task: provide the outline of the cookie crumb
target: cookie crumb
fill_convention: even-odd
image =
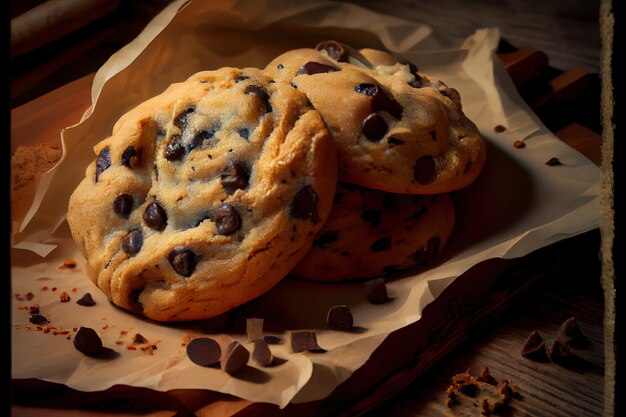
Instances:
[[[574,347],[586,347],[590,345],[589,339],[582,333],[575,317],[570,317],[562,323],[557,334],[556,338],[567,345]]]
[[[71,298],[66,292],[62,292],[60,295],[60,301],[64,303],[68,302],[72,299]]]
[[[76,261],[72,259],[67,259],[69,260],[65,260],[60,266],[59,264],[59,269],[72,269],[76,268],[77,264],[77,262]]]
[[[498,385],[496,380],[490,373],[488,367],[484,367],[479,378],[474,378],[469,369],[464,373],[454,375],[450,380],[450,384],[446,391],[446,398],[444,401],[445,406],[451,409],[455,408],[454,413],[460,415],[476,415],[477,409],[479,409],[482,415],[490,415],[504,410],[508,405],[512,399],[520,399],[522,398],[516,386],[509,380],[504,379]]]

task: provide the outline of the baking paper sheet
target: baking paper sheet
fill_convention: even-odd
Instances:
[[[494,54],[500,35],[496,28],[481,29],[465,40],[437,33],[425,25],[378,14],[351,4],[250,1],[171,3],[136,40],[111,57],[96,75],[92,90],[93,104],[80,122],[62,133],[64,155],[57,167],[42,178],[30,211],[14,239],[12,278],[13,302],[12,363],[13,378],[35,378],[62,383],[83,391],[102,390],[119,383],[161,390],[184,388],[210,389],[254,401],[284,405],[322,399],[364,363],[389,333],[419,320],[424,307],[437,297],[454,279],[477,263],[493,257],[516,258],[555,242],[598,227],[600,216],[598,201],[599,168],[551,134],[528,109]],[[413,271],[397,276],[387,284],[394,302],[373,306],[366,301],[361,283],[334,285],[285,279],[267,294],[232,312],[228,331],[216,330],[214,321],[166,325],[141,319],[113,307],[84,274],[84,260],[71,240],[64,218],[69,196],[84,174],[85,167],[94,159],[93,145],[109,135],[116,119],[137,104],[198,71],[226,66],[263,66],[275,56],[291,48],[310,47],[327,38],[343,41],[357,47],[385,48],[415,62],[421,70],[459,90],[466,114],[477,124],[488,144],[488,160],[477,182],[454,194],[458,215],[457,226],[438,266],[426,271]],[[285,336],[287,330],[314,329],[326,353],[291,353],[287,344],[271,346],[281,363],[268,369],[252,364],[234,378],[216,369],[195,366],[187,359],[183,344],[193,336],[233,337],[252,349],[245,337],[245,317],[264,317],[267,330]],[[72,337],[79,325],[96,329],[106,345],[120,355],[111,361],[85,357],[72,347]],[[343,332],[329,330],[324,320],[329,306],[346,303],[352,310],[359,331]],[[37,305],[55,328],[47,334],[28,323],[28,306]],[[129,350],[134,333],[140,333],[158,348],[152,351]],[[98,305],[88,308],[74,304],[86,291],[91,293]],[[59,269],[65,258],[78,260],[76,269]],[[550,157],[559,157],[563,166],[544,165]],[[513,148],[514,140],[526,140],[526,149]],[[59,293],[66,292],[73,300],[62,304]],[[494,125],[507,126],[506,132],[494,133]]]

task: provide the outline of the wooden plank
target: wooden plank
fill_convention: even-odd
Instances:
[[[523,49],[512,52],[499,54],[498,55],[505,68],[511,77],[516,86],[521,86],[537,76],[543,68],[547,66],[549,61],[548,56],[543,52],[531,49]]]
[[[573,123],[555,132],[555,135],[566,143],[571,147],[579,151],[595,164],[600,166],[601,162],[601,149],[600,145],[602,141],[601,135],[584,126],[577,123]]]

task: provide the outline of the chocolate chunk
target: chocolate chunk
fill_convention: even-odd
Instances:
[[[361,220],[362,220],[367,223],[372,227],[375,227],[379,225],[381,220],[382,211],[379,209],[368,209],[361,214]]]
[[[412,62],[406,59],[399,59],[398,62],[409,67],[409,72],[413,74],[417,73],[418,71],[418,67]]]
[[[143,217],[144,221],[148,227],[155,230],[160,231],[164,230],[167,225],[167,215],[165,211],[161,205],[157,202],[153,202],[146,207]]]
[[[96,160],[95,178],[95,182],[97,182],[101,173],[107,169],[111,166],[110,152],[110,148],[107,146],[100,151]]]
[[[526,146],[524,142],[520,140],[516,140],[513,145],[515,148],[520,149],[525,147]]]
[[[140,251],[143,244],[143,233],[139,230],[131,230],[122,240],[122,248],[124,252],[130,255],[134,255]]]
[[[270,98],[267,92],[263,87],[255,85],[248,85],[243,92],[246,94],[251,94],[259,98],[265,108],[265,112],[268,113],[273,111],[271,105],[269,101]]]
[[[103,349],[103,345],[102,341],[96,332],[92,328],[84,327],[80,327],[78,331],[74,337],[73,344],[76,350],[88,356],[97,355],[101,353]]]
[[[414,79],[411,80],[407,82],[408,85],[414,88],[421,88],[423,85],[423,79],[419,74],[415,73],[414,74]]]
[[[355,91],[360,94],[364,94],[372,97],[372,112],[382,111],[386,111],[391,114],[394,118],[399,119],[402,117],[403,107],[398,102],[391,98],[389,96],[382,87],[372,84],[359,84],[355,86]]]
[[[245,128],[240,128],[238,132],[241,137],[247,140],[249,139],[250,132],[249,129]]]
[[[430,134],[433,141],[436,141],[437,140],[437,136],[435,131],[431,131]]]
[[[290,333],[291,339],[291,346],[293,353],[297,353],[306,351],[313,352],[326,352],[318,344],[316,334],[314,331],[294,331]]]
[[[340,71],[340,69],[334,66],[331,66],[316,62],[310,61],[305,64],[297,71],[296,75],[304,74],[308,75],[312,75],[316,74]]]
[[[215,215],[214,221],[215,221],[218,234],[223,235],[229,235],[235,232],[240,228],[241,224],[241,220],[238,214],[234,208],[228,203],[224,203],[216,210]]]
[[[243,75],[238,76],[235,80],[235,83],[238,83],[246,80],[250,77]]]
[[[241,165],[237,163],[230,162],[221,175],[221,182],[222,186],[228,195],[232,195],[237,189],[245,189],[248,184],[249,174],[245,168]]]
[[[283,339],[279,336],[273,335],[267,335],[263,337],[263,342],[264,340],[267,344],[272,345],[282,344],[283,343]]]
[[[422,264],[429,262],[434,259],[437,255],[439,251],[440,241],[439,237],[431,237],[428,241],[424,246],[416,251],[413,255],[417,263]]]
[[[282,64],[278,64],[277,67],[279,69],[283,69],[284,67],[284,65]]]
[[[139,154],[138,153],[133,146],[128,146],[124,151],[121,157],[121,164],[129,168],[138,163],[139,158]]]
[[[547,359],[546,348],[543,339],[535,329],[529,335],[524,343],[521,352],[522,356],[532,360],[540,361],[544,361]]]
[[[210,130],[203,130],[196,134],[196,135],[187,147],[186,151],[189,152],[195,149],[195,148],[205,146],[214,136],[214,132],[218,129],[212,129]]]
[[[142,344],[149,343],[149,341],[142,335],[140,333],[136,333],[133,338],[133,344]]]
[[[253,342],[258,341],[263,339],[263,325],[264,319],[260,318],[248,318],[246,321],[246,332],[248,341]]]
[[[257,340],[259,341],[254,341],[254,346],[252,354],[252,358],[259,366],[266,367],[271,365],[273,361],[273,356],[271,351],[268,345],[268,343],[262,340]]]
[[[376,142],[380,141],[388,131],[388,127],[386,123],[382,117],[376,113],[372,113],[363,120],[362,126],[363,134],[367,139],[371,141]]]
[[[241,369],[246,366],[250,356],[249,352],[243,345],[236,341],[234,341],[227,347],[224,355],[221,361],[221,369],[225,372],[229,374],[233,374]]]
[[[199,337],[191,340],[186,347],[186,353],[190,360],[194,363],[201,366],[209,366],[217,364],[220,360],[221,354],[221,349],[219,343],[212,339],[205,337]]]
[[[88,307],[93,306],[96,304],[95,300],[94,300],[89,292],[87,292],[78,300],[75,302],[79,305]]]
[[[414,180],[424,185],[431,183],[435,177],[436,171],[436,165],[434,159],[430,156],[426,155],[418,159],[414,167]]]
[[[555,166],[562,165],[561,161],[557,158],[555,157],[553,157],[549,159],[545,164],[549,166]]]
[[[568,345],[564,344],[556,338],[547,348],[547,353],[550,359],[555,363],[566,366],[571,366],[577,364],[581,359],[573,352],[571,350]]]
[[[364,83],[363,84],[359,84],[354,87],[356,88],[354,88],[357,93],[362,94],[369,96],[373,96],[377,94],[379,94],[380,88],[380,87],[374,84],[370,84]]]
[[[506,129],[506,127],[502,125],[497,125],[494,127],[494,131],[498,133],[504,132]]]
[[[34,324],[36,325],[40,325],[47,324],[49,321],[46,317],[40,314],[31,314],[31,317],[29,318],[29,322]]]
[[[187,277],[191,276],[195,270],[198,261],[198,257],[193,250],[180,247],[176,247],[168,254],[168,259],[174,270],[180,275]]]
[[[315,246],[323,247],[338,241],[339,237],[339,236],[338,232],[334,232],[330,231],[332,232],[325,232],[320,235],[314,239],[313,244]]]
[[[173,121],[174,125],[183,130],[187,127],[190,115],[195,111],[195,107],[189,107],[180,113]]]
[[[391,247],[391,239],[388,237],[385,237],[378,239],[371,244],[370,249],[371,251],[378,252],[389,250]]]
[[[575,317],[571,317],[564,321],[560,328],[558,332],[557,337],[561,342],[573,347],[586,347],[590,345],[590,342],[587,338],[581,331],[578,325]]]
[[[181,159],[185,154],[185,149],[182,144],[180,135],[173,135],[169,142],[166,146],[165,153],[165,158],[169,161],[176,161]]]
[[[290,81],[290,85],[295,89],[298,89],[297,85],[292,81],[291,83]]]
[[[143,305],[140,301],[139,299],[142,292],[143,292],[143,288],[139,288],[139,289],[132,290],[129,294],[129,301],[133,309],[136,313],[141,314],[143,313]]]
[[[388,145],[391,147],[404,144],[406,142],[403,140],[399,139],[390,136],[387,140]]]
[[[300,189],[296,194],[293,199],[290,210],[290,215],[297,219],[306,220],[310,220],[315,223],[319,221],[317,206],[318,197],[314,189],[310,184]]]
[[[346,330],[352,329],[353,325],[353,317],[351,312],[349,308],[345,305],[338,305],[330,308],[327,314],[327,322],[329,326],[335,328],[339,329]]]
[[[349,54],[345,47],[341,43],[334,41],[322,41],[316,45],[315,49],[319,51],[325,51],[329,57],[339,62],[347,62]]]
[[[125,218],[123,219],[128,219],[133,208],[134,201],[132,196],[128,194],[121,194],[114,200],[113,207],[114,212],[120,217]]]
[[[387,295],[387,291],[384,278],[377,278],[372,280],[365,282],[364,287],[365,293],[367,298],[370,303],[375,304],[382,304],[387,302],[392,299]]]
[[[480,376],[476,378],[478,380],[477,381],[486,383],[490,385],[496,386],[498,383],[496,379],[491,375],[488,367],[484,367],[482,371]]]

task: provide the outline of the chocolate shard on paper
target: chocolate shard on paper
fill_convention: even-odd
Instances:
[[[101,339],[94,329],[86,327],[80,327],[74,338],[73,343],[75,349],[84,354],[88,356],[98,356],[103,350],[103,344]]]
[[[259,366],[266,367],[271,365],[273,361],[273,356],[268,344],[268,343],[262,340],[254,341],[254,346],[252,354],[252,358]]]
[[[536,330],[535,330],[530,333],[525,342],[522,348],[521,353],[522,356],[532,360],[539,361],[544,361],[548,359],[545,343],[543,339]]]
[[[192,340],[186,345],[186,353],[190,360],[194,363],[201,366],[210,366],[219,363],[221,356],[221,349],[219,344],[213,339],[205,337],[200,337]]]
[[[89,292],[87,292],[78,300],[75,302],[79,305],[88,307],[93,306],[96,304],[95,300],[94,300]]]
[[[236,341],[234,341],[227,347],[221,359],[221,369],[225,372],[232,375],[247,365],[250,355],[249,351],[240,343]]]
[[[263,327],[264,319],[260,318],[248,318],[246,321],[246,332],[248,341],[253,342],[263,340]]]
[[[326,351],[318,345],[316,333],[313,331],[294,331],[290,333],[291,339],[291,348],[294,353],[305,352],[305,351],[321,353]]]
[[[329,326],[335,328],[339,329],[346,330],[352,329],[353,325],[353,317],[351,312],[349,308],[345,305],[338,305],[330,308],[327,314],[327,322]]]

